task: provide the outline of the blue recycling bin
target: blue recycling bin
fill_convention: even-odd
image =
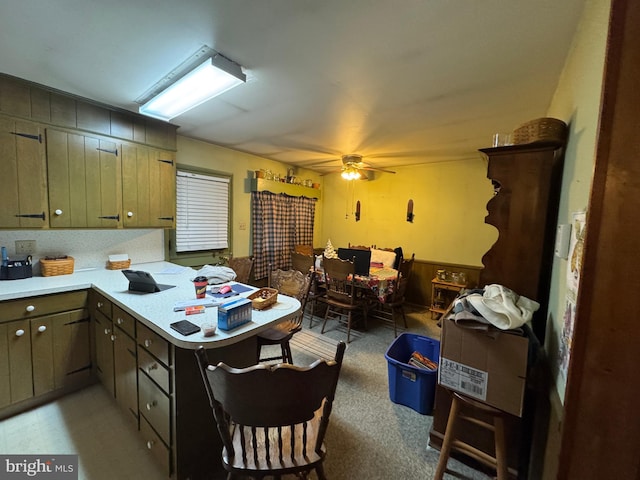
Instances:
[[[398,336],[390,346],[385,354],[388,364],[389,395],[392,402],[409,407],[421,414],[428,415],[432,413],[435,396],[435,389],[437,381],[437,370],[430,370],[414,366],[408,363],[412,353],[416,351],[437,363],[439,362],[440,344],[439,340],[424,336],[405,332]]]

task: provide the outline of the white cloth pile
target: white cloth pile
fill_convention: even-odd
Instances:
[[[217,266],[205,265],[197,272],[196,277],[201,276],[207,277],[208,283],[212,285],[216,285],[224,283],[235,280],[236,276],[236,272],[232,269],[228,267],[222,266]]]
[[[466,294],[462,295],[454,301],[453,317],[456,322],[475,321],[490,324],[502,330],[517,329],[531,320],[534,312],[540,308],[539,303],[518,294],[508,288],[498,284],[489,284],[482,290],[473,290]]]

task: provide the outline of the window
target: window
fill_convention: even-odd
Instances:
[[[194,264],[209,263],[211,251],[228,249],[229,243],[230,193],[230,185],[231,177],[201,170],[193,170],[178,166],[176,188],[176,229],[170,234],[169,251],[170,260],[191,258]]]

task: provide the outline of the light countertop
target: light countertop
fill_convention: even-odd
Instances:
[[[238,342],[255,334],[282,320],[295,316],[302,307],[297,299],[279,293],[277,303],[272,307],[264,311],[252,310],[252,321],[228,332],[217,329],[213,337],[204,337],[202,331],[188,336],[183,336],[169,327],[171,323],[186,319],[199,326],[205,323],[217,323],[217,307],[206,307],[205,313],[186,316],[184,311],[174,313],[173,308],[176,302],[195,300],[195,292],[192,280],[197,272],[193,269],[182,267],[165,261],[131,265],[130,270],[141,270],[151,273],[158,284],[176,285],[175,287],[160,292],[144,294],[129,291],[127,279],[120,270],[110,270],[99,268],[76,271],[72,274],[46,277],[33,277],[28,279],[0,281],[0,301],[10,300],[94,288],[167,340],[180,348],[195,349],[202,344],[207,348],[214,348],[226,346]],[[253,287],[252,291],[240,293],[240,297],[246,297],[258,288]]]

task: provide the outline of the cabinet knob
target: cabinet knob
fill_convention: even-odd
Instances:
[[[24,335],[25,331],[26,330],[20,329],[18,329],[15,334],[19,337]]]
[[[104,304],[102,303],[104,302],[97,302],[97,306],[98,308],[102,308]]]
[[[62,215],[63,213],[64,212],[60,209],[56,209],[54,213],[58,216]]]
[[[116,336],[115,335],[111,335],[111,338],[110,336],[111,341],[115,341],[116,340]]]
[[[150,403],[146,403],[146,407],[149,412],[153,407],[157,406],[157,401],[155,400]]]
[[[145,341],[144,339],[144,346],[148,348],[151,346],[152,342],[150,339],[146,339]]]
[[[127,217],[129,217],[129,218],[134,216],[133,212],[129,211],[127,213]]]
[[[158,364],[154,362],[154,363],[150,365],[147,369],[148,372],[150,372],[154,370],[158,369]]]
[[[154,445],[155,442],[153,440],[149,440],[148,442],[147,440],[147,447],[150,451]]]
[[[46,331],[47,329],[48,328],[44,325],[42,325],[38,327],[38,332],[42,332],[41,333]]]
[[[26,311],[28,312],[32,312],[35,311],[36,307],[33,305],[29,305],[26,307]]]
[[[124,321],[122,318],[118,317],[117,319],[117,323],[120,325],[121,325],[125,322]]]
[[[104,329],[104,334],[107,335],[109,335],[111,332],[111,330],[107,328]]]

